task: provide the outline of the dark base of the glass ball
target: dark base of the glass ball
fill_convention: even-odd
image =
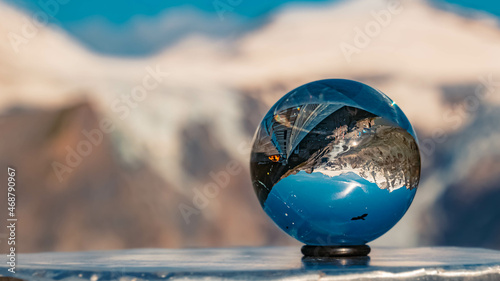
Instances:
[[[370,252],[371,248],[367,245],[348,245],[326,246],[318,246],[304,245],[301,249],[302,254],[307,257],[346,257],[367,256]]]
[[[358,256],[336,257],[323,257],[303,256],[301,260],[304,267],[308,269],[323,269],[343,267],[347,268],[352,267],[365,267],[369,265],[370,260],[371,260],[369,256]]]

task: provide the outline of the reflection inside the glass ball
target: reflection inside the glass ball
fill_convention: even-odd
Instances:
[[[310,83],[293,90],[274,105],[262,121],[255,135],[250,164],[254,189],[264,210],[280,228],[300,241],[309,245],[362,245],[380,236],[392,227],[404,214],[413,200],[420,177],[420,157],[415,134],[407,119],[397,105],[381,92],[361,83],[347,80],[325,80]]]

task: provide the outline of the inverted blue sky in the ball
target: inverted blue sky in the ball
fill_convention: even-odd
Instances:
[[[343,1],[341,0],[273,0],[269,1],[259,0],[255,1],[241,0],[205,0],[183,1],[175,0],[167,1],[145,0],[110,0],[106,1],[90,0],[70,0],[55,11],[50,11],[50,0],[3,0],[26,11],[28,14],[40,11],[46,11],[51,17],[50,23],[57,25],[94,51],[114,55],[146,55],[159,51],[189,34],[200,33],[212,37],[233,38],[261,25],[272,14],[287,4],[314,5]],[[483,12],[500,17],[500,2],[488,0],[431,0],[436,6],[445,8],[452,7],[459,7],[461,13],[466,14],[469,8],[473,10]]]
[[[331,177],[319,172],[308,174],[304,170],[280,180],[272,189],[264,206],[264,210],[282,230],[304,243],[311,245],[339,244],[356,245],[364,244],[381,236],[396,224],[405,213],[411,204],[417,189],[410,190],[404,187],[391,191],[379,188],[375,183],[370,182],[351,172],[346,173],[339,176]],[[366,213],[366,219],[355,220],[351,219],[361,216]]]

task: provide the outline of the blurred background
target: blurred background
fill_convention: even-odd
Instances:
[[[65,251],[151,247],[212,247],[286,245],[300,245],[276,228],[261,209],[251,187],[248,166],[251,139],[258,124],[271,105],[287,92],[307,82],[329,78],[354,79],[378,88],[399,104],[417,130],[423,159],[421,183],[413,204],[398,225],[370,245],[407,247],[433,245],[473,246],[500,249],[500,2],[491,0],[400,0],[299,1],[199,0],[193,1],[3,0],[0,6],[0,186],[7,187],[7,165],[17,169],[18,252]],[[6,187],[0,193],[0,219],[5,222],[7,216]],[[0,250],[6,251],[7,228],[0,231]]]

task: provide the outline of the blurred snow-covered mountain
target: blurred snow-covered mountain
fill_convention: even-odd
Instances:
[[[152,57],[130,59],[102,56],[89,52],[53,26],[36,25],[31,16],[0,3],[0,33],[5,35],[0,44],[0,151],[2,166],[12,165],[19,170],[20,251],[104,249],[109,248],[255,245],[296,243],[275,228],[260,208],[251,188],[247,165],[252,134],[264,113],[283,94],[305,82],[328,78],[354,79],[378,88],[398,103],[418,131],[424,164],[423,177],[415,200],[409,212],[393,230],[373,244],[406,246],[423,244],[474,245],[500,248],[500,235],[485,235],[499,232],[500,210],[491,200],[500,196],[498,161],[500,154],[498,126],[500,97],[500,31],[495,20],[468,18],[436,9],[421,1],[403,1],[395,6],[384,1],[357,0],[313,8],[297,7],[282,9],[266,25],[230,41],[193,34]],[[212,192],[205,193],[209,184]]]

